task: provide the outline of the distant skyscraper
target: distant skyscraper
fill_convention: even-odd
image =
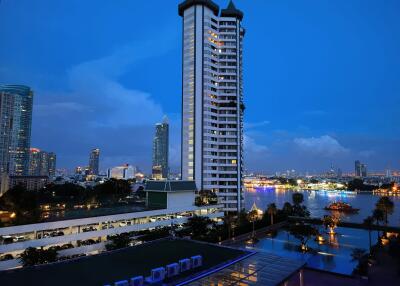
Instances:
[[[242,71],[242,42],[245,32],[241,24],[243,13],[237,9],[231,0],[226,10],[221,8],[210,0],[186,0],[179,5],[179,15],[183,17],[182,26],[183,37],[182,74],[182,140],[181,171],[183,180],[195,180],[197,188],[201,190],[210,190],[217,193],[220,202],[224,204],[224,211],[239,211],[243,208],[242,183],[243,163],[243,113],[244,109],[243,98]]]
[[[52,177],[55,175],[56,161],[56,157],[55,153],[51,152],[46,152],[41,150],[37,148],[30,148],[29,172],[30,177],[31,176],[47,176]]]
[[[169,126],[167,118],[164,118],[163,123],[156,124],[155,129],[155,135],[153,141],[153,146],[152,175],[154,179],[167,179],[169,171],[168,161],[169,151]]]
[[[91,151],[89,161],[89,174],[94,175],[98,175],[99,173],[99,161],[100,149],[96,148]]]
[[[33,93],[30,87],[18,85],[0,85],[0,170],[2,172],[6,172],[12,175],[27,175],[29,170],[29,154],[31,134],[32,115]]]
[[[355,176],[358,177],[367,177],[368,173],[367,172],[367,165],[362,163],[358,160],[356,160],[355,163]]]
[[[50,177],[54,177],[56,172],[56,154],[52,152],[49,152],[48,155],[48,172]]]

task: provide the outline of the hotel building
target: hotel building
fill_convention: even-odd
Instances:
[[[183,180],[195,180],[198,190],[211,190],[217,193],[219,200],[224,206],[224,211],[240,211],[243,207],[242,201],[243,143],[243,110],[244,112],[242,81],[242,42],[245,31],[241,23],[244,14],[237,9],[231,1],[226,9],[220,9],[216,4],[209,0],[186,0],[179,5],[179,14],[182,18],[183,43],[182,48],[182,140],[181,172]]]

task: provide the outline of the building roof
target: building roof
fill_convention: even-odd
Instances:
[[[221,10],[221,16],[224,17],[232,17],[237,18],[241,21],[242,20],[244,15],[242,11],[236,8],[232,0],[230,0],[230,1],[227,8]]]
[[[185,1],[178,5],[178,12],[180,16],[183,16],[185,10],[189,8],[194,5],[203,5],[207,7],[213,11],[216,16],[218,16],[219,10],[219,6],[212,1],[210,0],[185,0]]]
[[[196,191],[196,185],[194,181],[171,181],[168,180],[164,181],[147,181],[145,185],[145,190],[148,191],[162,191],[166,192],[185,191]]]

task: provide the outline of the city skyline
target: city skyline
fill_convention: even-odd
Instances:
[[[312,7],[303,2],[289,4],[285,1],[258,3],[257,8],[244,1],[237,0],[235,5],[246,11],[245,26],[250,24],[252,28],[246,37],[245,48],[252,51],[244,55],[246,104],[245,119],[245,168],[249,170],[271,172],[288,169],[324,172],[332,163],[345,171],[353,170],[355,159],[365,162],[370,170],[399,169],[399,127],[395,125],[395,113],[399,106],[397,96],[399,88],[394,76],[398,73],[398,59],[394,56],[399,44],[390,31],[396,27],[388,22],[399,23],[394,14],[399,4],[392,0],[384,4],[356,2],[351,6],[339,1],[336,5],[319,3]],[[5,42],[0,49],[0,83],[24,83],[35,91],[33,118],[32,145],[57,153],[58,166],[71,168],[87,161],[87,153],[94,144],[102,150],[102,169],[125,162],[137,165],[149,172],[151,164],[152,125],[166,113],[171,119],[171,170],[179,171],[180,135],[180,32],[181,20],[176,15],[177,1],[169,3],[159,2],[159,20],[165,23],[161,29],[158,22],[144,27],[142,12],[149,9],[149,4],[123,2],[117,7],[107,4],[94,6],[71,1],[56,7],[44,0],[36,3],[4,1],[0,4],[0,32],[14,40]],[[58,36],[48,26],[55,26],[59,31],[65,31],[72,17],[59,22],[56,15],[70,9],[84,27],[76,36],[63,32]],[[55,53],[49,49],[45,62],[37,53],[43,53],[40,37],[50,37],[59,50]],[[124,15],[107,28],[100,21],[109,12]],[[34,38],[28,49],[12,33],[24,35],[29,32]],[[155,86],[151,80],[152,70],[160,67],[164,75]],[[146,32],[128,38],[124,26],[134,27],[135,32],[145,28]],[[35,25],[31,27],[23,15],[28,11],[34,11]],[[54,11],[54,19],[40,16],[45,6]],[[21,20],[15,27],[5,24],[15,17]],[[145,35],[160,30],[155,40]],[[85,47],[85,37],[90,34],[90,49]],[[165,43],[162,47],[155,49],[153,40]],[[293,46],[300,37],[306,37],[297,48]],[[214,1],[222,7],[226,6],[226,1]],[[261,28],[255,25],[257,21],[265,21]],[[78,49],[71,52],[69,41]],[[376,32],[371,32],[369,25],[374,25]],[[126,134],[135,134],[130,140]],[[339,24],[332,28],[332,21]],[[284,82],[292,82],[290,88]],[[378,20],[389,19],[387,23]],[[364,20],[368,25],[363,29]]]

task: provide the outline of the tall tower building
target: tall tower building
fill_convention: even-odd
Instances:
[[[98,175],[99,173],[99,161],[100,149],[96,148],[94,149],[92,149],[89,159],[89,174],[94,175]]]
[[[29,87],[20,85],[0,85],[0,166],[1,172],[6,172],[12,175],[27,175],[29,168],[29,154],[31,134],[32,115],[33,93]]]
[[[152,170],[152,177],[155,179],[168,179],[169,168],[168,164],[169,148],[169,125],[168,120],[165,116],[163,123],[157,123],[155,126],[155,135],[153,141],[153,147]]]
[[[242,42],[245,32],[242,26],[243,13],[230,1],[228,7],[220,10],[218,6],[210,0],[186,0],[180,4],[178,10],[182,20],[183,45],[182,50],[182,152],[181,171],[183,180],[195,180],[197,188],[201,190],[210,190],[216,192],[219,197],[219,202],[224,204],[224,211],[240,211],[243,207],[242,187],[243,157],[243,110],[244,112],[242,81]]]
[[[43,151],[37,148],[30,148],[29,174],[29,175],[34,176],[47,176],[52,177],[55,175],[56,161],[56,157],[55,153]]]

